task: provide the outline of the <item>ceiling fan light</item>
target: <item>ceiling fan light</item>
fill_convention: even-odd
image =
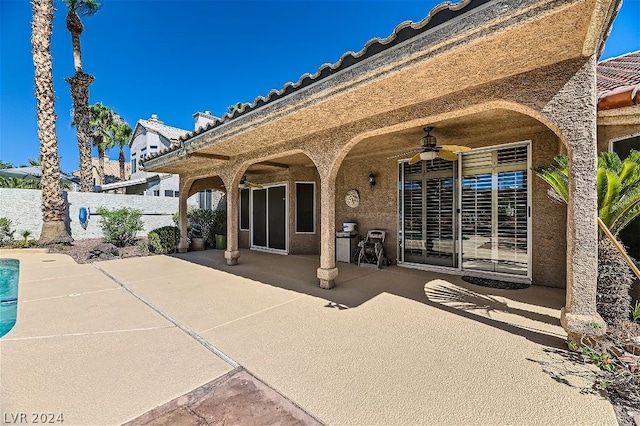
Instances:
[[[422,152],[420,155],[420,159],[424,161],[428,160],[432,160],[437,157],[437,152],[432,151],[428,151],[426,152]]]

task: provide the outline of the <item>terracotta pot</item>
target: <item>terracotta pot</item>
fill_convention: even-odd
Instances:
[[[205,246],[205,238],[192,237],[191,240],[191,250],[194,251],[199,251],[204,250]]]

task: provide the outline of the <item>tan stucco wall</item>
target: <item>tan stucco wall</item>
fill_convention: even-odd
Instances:
[[[357,222],[357,230],[361,236],[365,236],[367,231],[373,229],[380,229],[387,232],[384,246],[387,257],[396,263],[398,242],[397,217],[397,193],[398,189],[397,168],[397,159],[388,160],[384,157],[373,157],[350,160],[347,156],[340,169],[336,179],[336,229],[342,229],[343,222],[352,221]],[[347,206],[345,199],[346,192],[354,188],[359,192],[360,204],[354,208]],[[368,180],[368,176],[372,171],[376,180],[376,185],[371,189]]]
[[[547,192],[549,185],[532,172],[531,179],[532,197],[531,195],[532,218],[532,280],[534,284],[553,287],[566,288],[566,228],[567,212],[566,205],[555,202],[548,197]],[[532,143],[531,162],[532,166],[543,164],[551,164],[554,156],[558,155],[564,148],[558,137],[549,130],[532,136]]]

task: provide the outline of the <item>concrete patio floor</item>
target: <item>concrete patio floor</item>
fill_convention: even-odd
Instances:
[[[578,375],[585,370],[562,357],[565,335],[559,324],[559,310],[565,301],[563,290],[535,287],[524,290],[494,290],[466,284],[458,277],[396,267],[377,270],[340,263],[336,289],[323,290],[316,286],[317,256],[283,256],[244,250],[238,266],[226,266],[222,251],[196,252],[178,255],[134,258],[79,265],[67,256],[55,254],[22,254],[18,324],[0,343],[0,412],[63,412],[66,424],[121,424],[229,372],[233,367],[206,348],[203,342],[216,348],[316,418],[329,424],[617,424],[613,409],[603,397],[583,391],[592,384]]]

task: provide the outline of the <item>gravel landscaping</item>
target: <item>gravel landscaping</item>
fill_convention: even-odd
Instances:
[[[61,245],[49,246],[49,251],[53,253],[59,253],[68,255],[74,259],[79,264],[89,263],[110,259],[106,257],[102,257],[92,256],[92,252],[95,247],[103,243],[103,239],[92,239],[76,240],[70,245]],[[117,248],[118,252],[117,258],[141,257],[155,255],[146,248],[146,239],[139,239],[136,245]]]

